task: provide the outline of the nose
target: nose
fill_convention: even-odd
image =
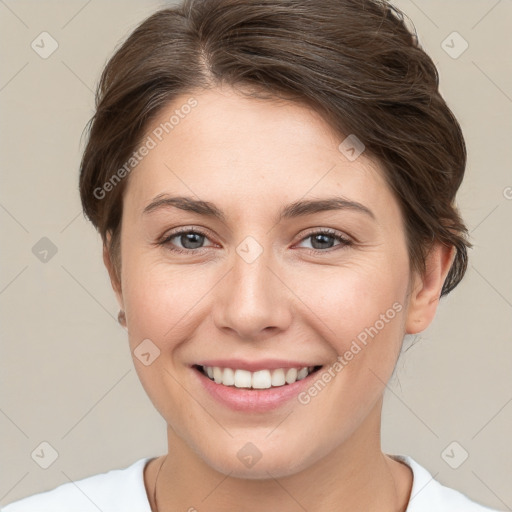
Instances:
[[[236,252],[231,270],[219,284],[213,304],[214,312],[214,322],[219,329],[230,332],[242,340],[253,341],[273,336],[287,329],[291,321],[292,316],[290,299],[293,294],[279,276],[279,271],[270,252],[266,250],[252,262],[247,261]]]

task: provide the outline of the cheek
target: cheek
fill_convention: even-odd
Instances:
[[[338,430],[340,436],[356,427],[373,406],[381,394],[394,369],[399,353],[403,337],[405,306],[404,301],[408,282],[399,264],[385,265],[381,262],[376,265],[356,265],[334,268],[321,275],[317,272],[309,276],[303,274],[298,295],[307,298],[304,302],[311,308],[312,313],[306,314],[306,306],[301,313],[302,318],[307,318],[312,331],[319,333],[335,352],[331,365],[315,381],[302,398],[305,404],[309,399],[317,415],[329,409],[329,415],[324,426],[326,430]],[[346,430],[342,432],[338,425],[346,425]],[[317,395],[323,397],[316,400]]]
[[[351,341],[357,337],[364,338],[364,333],[378,322],[396,302],[402,304],[408,282],[405,270],[408,266],[405,244],[396,239],[394,244],[386,244],[363,251],[347,254],[347,258],[330,265],[307,264],[280,268],[279,272],[294,291],[291,295],[283,291],[283,300],[289,302],[289,308],[296,301],[298,323],[308,322],[323,334],[330,344],[339,354],[350,348]],[[131,344],[135,345],[148,337],[160,346],[165,342],[167,348],[184,340],[204,313],[204,309],[215,294],[215,285],[225,269],[214,269],[209,265],[170,265],[162,255],[155,256],[156,249],[138,250],[128,244],[123,247],[123,298],[129,326]],[[387,322],[383,332],[399,332],[400,314],[396,314],[391,322]]]
[[[349,373],[356,372],[363,366],[379,369],[386,375],[394,365],[403,339],[404,317],[406,307],[404,303],[408,282],[407,277],[402,271],[408,260],[402,258],[396,260],[377,258],[378,261],[327,268],[322,272],[303,272],[294,279],[297,296],[304,298],[305,306],[300,314],[302,318],[306,318],[315,331],[320,333],[338,355],[343,357],[350,367]]]
[[[164,418],[175,421],[187,412],[187,393],[171,392],[177,389],[176,378],[180,381],[183,377],[176,373],[175,357],[179,355],[180,345],[186,342],[194,331],[197,312],[195,308],[206,291],[199,277],[200,272],[193,273],[155,261],[143,256],[126,258],[123,295],[128,322],[129,342],[135,368],[141,383],[152,403]],[[143,362],[143,354],[149,352],[151,359],[147,365]]]
[[[204,268],[171,265],[148,255],[140,254],[126,259],[123,294],[130,336],[130,342],[132,350],[144,339],[149,338],[163,351],[169,354],[173,353],[168,349],[174,349],[176,345],[186,340],[194,326],[190,324],[198,322],[202,303],[213,285],[206,277]]]
[[[305,297],[307,302],[324,321],[327,325],[340,332],[344,332],[362,329],[372,324],[396,302],[403,302],[408,283],[407,278],[395,265],[385,265],[378,262],[374,264],[352,264],[331,269],[327,272],[304,273],[295,279],[296,286],[300,288],[300,296]]]
[[[178,318],[184,314],[187,307],[187,292],[188,288],[183,286],[183,281],[174,273],[159,272],[149,267],[141,267],[132,273],[123,294],[131,331],[147,337],[152,336],[160,339],[176,323]]]

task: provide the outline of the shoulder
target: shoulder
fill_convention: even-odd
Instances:
[[[464,494],[452,488],[446,487],[436,480],[434,478],[427,469],[422,466],[410,456],[400,455],[389,455],[393,458],[408,465],[411,469],[413,473],[413,483],[408,506],[405,512],[430,512],[434,510],[437,512],[500,512],[477,503],[471,500]]]
[[[7,505],[0,512],[70,512],[96,512],[100,510],[104,512],[151,512],[144,484],[143,474],[145,465],[151,458],[147,457],[138,460],[128,467],[121,469],[115,469],[72,482],[65,483],[51,490],[32,495]]]

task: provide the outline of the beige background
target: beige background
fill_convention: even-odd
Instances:
[[[117,307],[101,258],[100,238],[81,214],[77,185],[82,130],[93,112],[93,92],[102,67],[118,43],[145,17],[165,2],[152,1],[0,1],[1,66],[0,85],[1,132],[0,141],[1,182],[0,197],[1,244],[0,299],[1,317],[0,504],[113,468],[125,467],[140,458],[166,452],[165,425],[139,384],[128,349],[125,331],[116,323]],[[442,92],[464,128],[469,154],[467,176],[457,199],[474,242],[468,273],[458,288],[443,300],[433,325],[418,337],[407,337],[395,374],[387,389],[383,417],[383,451],[410,455],[427,468],[436,479],[495,509],[512,510],[512,285],[511,255],[512,185],[511,163],[512,73],[510,69],[512,9],[510,0],[401,0],[396,2],[413,20],[422,44],[439,67]],[[42,31],[50,33],[60,46],[44,60],[30,46]],[[447,54],[441,43],[455,30],[470,44],[467,50],[456,59]],[[58,457],[48,469],[42,469],[30,456],[45,441],[58,452]],[[49,238],[58,251],[44,263],[31,250],[43,236]],[[456,469],[451,469],[441,454],[455,440],[452,461],[466,450],[470,457]],[[452,36],[446,41],[458,51],[462,41]]]

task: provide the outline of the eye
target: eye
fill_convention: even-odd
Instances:
[[[333,241],[337,240],[341,243],[337,244],[341,248],[349,246],[353,244],[351,240],[334,230],[328,229],[325,229],[313,232],[301,240],[305,241],[311,239],[311,243],[312,247],[311,252],[318,253],[325,252],[329,252],[324,249],[331,249],[333,246]]]
[[[200,230],[189,228],[184,228],[170,233],[161,240],[157,245],[163,246],[172,251],[178,253],[183,253],[200,252],[201,249],[206,249],[203,245],[208,238],[207,234]],[[337,246],[341,248],[347,247],[353,244],[351,240],[334,230],[328,229],[324,229],[318,231],[312,232],[302,239],[303,242],[311,238],[312,246],[309,252],[318,253],[324,253],[333,247],[333,242],[338,241]],[[176,246],[176,243],[180,243],[182,247]]]
[[[158,243],[158,245],[164,246],[172,251],[180,253],[199,252],[197,249],[204,249],[201,246],[207,238],[206,234],[196,229],[186,228],[171,233]],[[175,238],[183,247],[176,247],[174,243],[172,242]]]

